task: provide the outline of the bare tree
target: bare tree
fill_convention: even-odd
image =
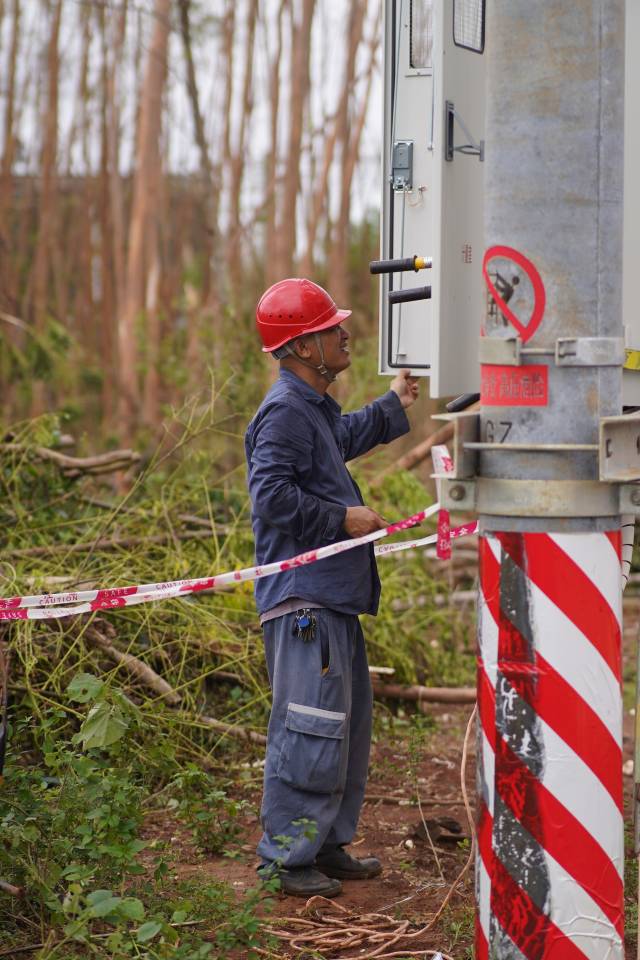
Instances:
[[[12,171],[15,152],[15,140],[14,123],[16,96],[16,71],[20,38],[20,0],[12,0],[11,33],[9,42],[8,68],[5,80],[6,90],[2,154],[0,160],[0,294],[11,308],[15,309],[17,302],[17,292],[9,260],[10,239],[6,225],[6,218],[10,203],[12,187]]]
[[[124,298],[118,324],[120,422],[125,436],[130,436],[138,419],[140,395],[138,379],[138,353],[136,345],[136,322],[141,319],[149,298],[147,353],[149,366],[147,370],[148,388],[145,394],[145,416],[157,408],[157,370],[154,363],[157,350],[157,302],[154,290],[156,263],[153,253],[151,266],[148,259],[150,247],[154,251],[156,240],[150,240],[150,235],[157,235],[157,209],[161,163],[160,140],[169,33],[171,0],[155,0],[152,33],[140,93],[136,143],[136,165],[133,179]]]
[[[281,84],[280,73],[283,36],[283,17],[289,5],[289,0],[280,0],[274,27],[275,31],[275,39],[272,52],[269,48],[266,19],[264,23],[265,39],[267,46],[268,72],[269,126],[269,137],[266,157],[264,210],[265,230],[265,277],[268,285],[278,279],[274,272],[277,266],[272,255],[276,248],[277,214],[278,205],[277,198],[278,150],[278,120]]]
[[[41,335],[46,327],[48,308],[48,292],[51,258],[51,250],[56,212],[56,168],[58,141],[58,113],[59,39],[62,5],[62,0],[49,0],[46,7],[50,17],[50,31],[47,49],[47,89],[46,104],[43,110],[43,140],[41,158],[41,184],[38,233],[33,266],[33,320],[36,332]],[[44,383],[41,379],[35,379],[32,388],[31,413],[36,416],[46,409]]]
[[[336,133],[340,162],[340,196],[338,217],[333,227],[329,252],[329,270],[333,295],[341,302],[348,302],[347,267],[352,169],[349,164],[353,135],[350,126],[356,68],[357,54],[362,41],[368,0],[359,0],[350,5],[346,47],[345,52],[343,86],[336,117]],[[359,143],[359,136],[356,142],[356,156]]]
[[[276,274],[281,277],[290,275],[293,271],[297,233],[296,228],[298,195],[300,188],[300,159],[305,108],[307,104],[310,82],[311,31],[316,0],[301,0],[296,6],[301,8],[300,19],[296,18],[294,10],[291,17],[291,46],[289,118],[289,133],[285,169],[283,179],[282,199],[274,257]]]
[[[241,206],[243,178],[245,169],[247,138],[247,131],[253,108],[253,78],[255,37],[259,6],[258,0],[248,0],[246,31],[243,55],[245,67],[239,112],[236,142],[231,152],[230,181],[230,213],[229,234],[227,246],[227,267],[234,304],[238,302],[242,284],[243,269],[241,241],[242,237]]]
[[[117,80],[122,62],[122,57],[126,35],[127,15],[127,0],[123,0],[122,6],[111,22],[113,37],[110,44],[105,33],[106,47],[102,47],[106,66],[106,93],[105,97],[106,121],[106,163],[108,171],[114,287],[114,305],[117,316],[121,316],[124,303],[125,283],[125,241],[124,202],[122,184],[119,168],[120,126],[120,94]],[[109,46],[111,49],[111,63],[107,60]]]
[[[53,243],[52,258],[56,308],[58,317],[70,323],[71,319],[68,304],[72,301],[72,316],[75,321],[74,338],[93,357],[98,356],[97,325],[93,323],[96,306],[94,302],[94,285],[92,281],[92,267],[94,239],[93,223],[95,187],[91,166],[91,133],[92,97],[89,79],[89,64],[91,56],[93,11],[89,5],[79,11],[81,34],[81,51],[75,107],[65,150],[66,158],[59,160],[68,183],[72,175],[73,154],[79,149],[84,177],[78,188],[81,201],[68,227],[76,253],[72,277],[66,276],[70,264],[60,244]],[[69,205],[73,206],[73,200],[70,196]]]
[[[178,0],[182,42],[187,74],[187,90],[190,104],[195,137],[204,184],[204,201],[207,214],[207,229],[205,235],[205,248],[202,252],[203,268],[203,277],[201,295],[202,301],[206,303],[211,298],[217,303],[217,272],[211,270],[211,261],[219,248],[218,221],[220,184],[219,179],[219,171],[214,172],[201,107],[192,48],[190,15],[191,7],[191,0]]]

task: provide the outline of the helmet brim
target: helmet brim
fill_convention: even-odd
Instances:
[[[338,309],[329,319],[321,323],[299,333],[294,337],[289,337],[282,340],[282,342],[270,347],[262,347],[262,352],[271,353],[284,345],[294,339],[305,336],[338,326],[347,318],[352,314],[351,310]]]

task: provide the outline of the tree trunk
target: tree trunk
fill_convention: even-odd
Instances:
[[[158,210],[152,211],[145,233],[146,247],[145,256],[146,280],[144,304],[145,326],[145,374],[142,407],[142,418],[145,425],[151,429],[158,423],[160,404],[160,375],[159,370],[161,331],[160,300],[161,264]],[[160,205],[159,188],[154,191]]]
[[[238,308],[243,278],[243,265],[241,207],[241,196],[245,166],[246,134],[253,108],[253,74],[255,35],[258,16],[258,0],[248,0],[247,20],[245,46],[243,57],[245,68],[238,126],[237,143],[231,153],[230,180],[230,216],[229,235],[227,245],[227,268],[234,305]]]
[[[277,234],[278,184],[277,180],[278,166],[278,116],[280,100],[280,65],[282,49],[283,18],[288,5],[288,0],[281,0],[278,11],[275,27],[275,46],[269,59],[268,80],[269,115],[269,144],[266,156],[264,213],[265,219],[265,279],[267,286],[282,278],[275,274],[277,267],[274,254],[277,243]]]
[[[367,6],[367,0],[358,0],[350,6],[347,46],[345,52],[345,62],[343,88],[336,117],[336,128],[339,147],[341,169],[340,182],[340,199],[338,217],[333,227],[329,255],[329,274],[331,278],[331,291],[334,298],[341,306],[349,303],[348,277],[348,253],[350,210],[350,177],[348,171],[348,161],[350,142],[350,116],[352,105],[357,55],[362,39]]]
[[[9,255],[11,247],[10,234],[6,224],[7,216],[10,205],[12,189],[12,172],[15,149],[14,118],[16,91],[16,69],[20,38],[20,0],[13,0],[12,9],[12,26],[9,44],[9,56],[8,71],[5,80],[6,90],[2,155],[0,161],[0,300],[11,310],[17,312],[17,293],[13,271],[10,264]],[[15,344],[20,339],[13,333],[7,334]]]
[[[109,63],[109,43],[107,31],[106,13],[103,7],[98,7],[96,14],[101,41],[100,104],[100,141],[101,145],[99,179],[98,213],[100,228],[100,266],[101,270],[100,333],[99,337],[102,375],[101,402],[102,423],[105,430],[109,430],[113,420],[113,406],[114,400],[113,379],[115,375],[114,350],[114,320],[115,310],[113,244],[113,221],[110,203],[109,138],[109,94],[110,86]]]
[[[119,91],[117,83],[117,76],[121,63],[126,34],[127,14],[127,0],[125,0],[117,19],[111,23],[114,34],[111,64],[108,68],[106,101],[107,119],[107,160],[109,175],[109,195],[112,224],[112,248],[114,287],[114,301],[115,315],[120,318],[124,303],[126,274],[125,252],[124,202],[122,184],[119,168],[120,124]]]
[[[161,158],[160,139],[169,32],[169,20],[171,0],[156,0],[154,7],[153,27],[140,94],[136,144],[136,152],[131,213],[130,217],[124,300],[119,318],[118,336],[120,381],[120,423],[124,436],[130,438],[138,422],[138,408],[140,397],[138,378],[138,352],[136,348],[136,323],[141,320],[145,305],[149,266],[147,262],[148,232],[153,228],[152,219],[157,206]]]
[[[38,233],[34,258],[33,277],[33,321],[37,334],[43,334],[46,328],[48,309],[48,296],[51,256],[56,210],[56,166],[58,143],[58,97],[59,53],[58,49],[62,4],[62,0],[55,0],[49,7],[51,18],[50,34],[47,49],[47,88],[46,107],[43,111],[43,139],[41,159],[41,192]],[[45,383],[40,379],[35,379],[32,387],[31,410],[32,417],[40,414],[46,410]]]
[[[98,324],[94,320],[97,307],[94,301],[93,264],[94,249],[93,220],[93,210],[95,198],[95,187],[90,156],[91,120],[89,73],[93,12],[89,6],[78,11],[82,24],[82,47],[76,106],[67,145],[65,168],[67,176],[72,183],[72,158],[77,138],[80,142],[84,180],[80,193],[80,208],[72,218],[68,228],[72,234],[72,247],[77,250],[74,267],[75,281],[65,274],[69,267],[61,244],[56,244],[54,250],[54,272],[56,279],[56,302],[59,317],[66,317],[69,312],[67,305],[70,292],[74,293],[71,315],[75,323],[73,334],[79,348],[93,360],[99,356]],[[81,356],[76,355],[75,364],[82,364]]]
[[[281,278],[293,274],[297,233],[296,226],[298,194],[300,189],[300,158],[304,116],[310,85],[311,30],[316,0],[301,0],[302,14],[299,24],[292,12],[291,23],[291,59],[290,72],[289,135],[285,171],[283,181],[282,204],[277,236],[276,257],[277,273]]]
[[[187,71],[187,89],[191,110],[195,138],[200,160],[200,167],[204,182],[206,217],[206,226],[204,247],[202,251],[203,271],[202,277],[201,302],[206,304],[210,299],[217,303],[217,269],[211,270],[212,261],[219,252],[219,235],[218,222],[220,186],[219,179],[214,173],[205,131],[193,58],[190,21],[191,0],[178,0],[179,6],[181,35]],[[188,361],[191,369],[191,362],[197,358],[198,351],[188,350]]]

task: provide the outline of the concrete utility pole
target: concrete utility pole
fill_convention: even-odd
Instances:
[[[479,851],[476,875],[478,909],[476,958],[616,960],[623,957],[623,883],[620,514],[635,508],[636,489],[623,483],[639,476],[640,432],[637,417],[621,417],[621,366],[624,360],[621,300],[623,186],[624,0],[489,0],[486,18],[488,68],[486,143],[485,278],[487,297],[480,350],[482,378],[480,415],[463,413],[456,417],[456,479],[445,482],[444,507],[478,510],[481,522],[478,678]]]

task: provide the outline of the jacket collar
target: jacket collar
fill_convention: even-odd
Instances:
[[[283,382],[288,389],[292,389],[306,400],[313,403],[322,404],[326,399],[333,400],[327,394],[321,395],[308,384],[292,371],[285,368],[281,368],[279,376],[279,380]]]

